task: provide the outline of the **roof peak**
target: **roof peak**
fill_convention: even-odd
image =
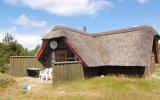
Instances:
[[[142,30],[150,30],[156,32],[154,33],[158,33],[151,27],[153,26],[145,25],[141,25],[139,26],[135,26],[133,27],[120,29],[114,30],[103,32],[98,32],[91,35],[95,37],[97,36],[108,35],[120,34],[130,32]]]
[[[157,33],[152,27],[153,26],[148,25],[144,25],[136,26],[128,28],[119,29],[103,32],[98,32],[92,33],[86,32],[76,29],[63,25],[58,25],[53,28],[54,32],[56,30],[64,29],[69,30],[71,31],[80,33],[84,35],[87,35],[95,37],[97,36],[108,35],[118,34],[130,32],[132,31],[136,31],[140,30],[149,29]]]
[[[84,35],[89,35],[90,37],[90,34],[86,32],[76,29],[63,25],[59,25],[55,26],[52,30],[54,31],[62,29],[70,30],[71,31],[80,33]]]
[[[68,27],[64,25],[57,25],[53,28],[56,29],[58,29]]]

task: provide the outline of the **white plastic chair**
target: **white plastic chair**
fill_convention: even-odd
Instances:
[[[46,83],[49,79],[52,79],[52,68],[46,68],[42,70],[41,70],[39,74],[39,78],[41,79],[45,79]]]
[[[52,74],[53,68],[49,68],[48,71],[48,75],[49,79],[53,80],[52,79]]]

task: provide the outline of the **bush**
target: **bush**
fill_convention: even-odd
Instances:
[[[6,64],[6,63],[1,57],[0,59],[0,73],[5,73],[7,71],[8,67]]]
[[[16,81],[9,76],[10,75],[0,73],[0,87],[4,88],[10,85]]]

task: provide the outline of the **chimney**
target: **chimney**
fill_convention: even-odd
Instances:
[[[85,32],[87,32],[87,27],[85,25],[83,28],[84,33]]]

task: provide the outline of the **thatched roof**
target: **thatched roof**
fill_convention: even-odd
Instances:
[[[93,34],[84,32],[74,29],[64,26],[56,26],[54,29],[45,36],[44,36],[43,40],[48,40],[60,37],[66,37],[70,42],[72,46],[81,57],[86,65],[90,67],[95,66],[113,65],[118,66],[148,66],[150,62],[152,50],[153,41],[154,37],[157,33],[152,27],[148,26],[142,26],[125,29],[118,30],[114,31],[106,32],[95,33]]]

